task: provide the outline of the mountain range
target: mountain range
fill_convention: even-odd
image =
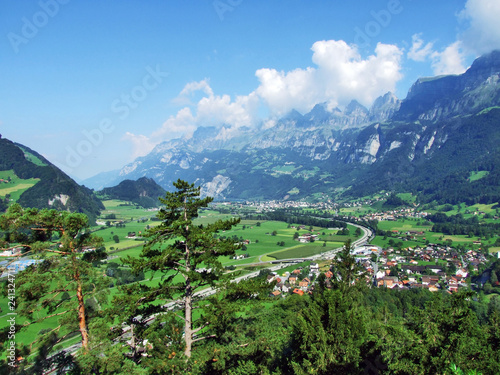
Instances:
[[[96,188],[115,185],[124,179],[136,179],[143,176],[151,177],[167,190],[171,189],[172,182],[180,178],[200,184],[205,194],[221,199],[292,199],[308,197],[358,197],[382,191],[411,191],[427,200],[434,199],[448,201],[461,195],[468,199],[486,201],[499,201],[498,180],[500,120],[500,51],[494,51],[477,59],[464,74],[419,79],[411,88],[406,98],[401,101],[390,92],[377,99],[369,110],[354,100],[343,109],[328,110],[325,104],[318,104],[310,112],[303,115],[294,110],[274,123],[273,127],[262,128],[201,127],[189,138],[169,140],[158,145],[148,155],[139,158],[119,170],[98,175],[83,182],[88,186]]]

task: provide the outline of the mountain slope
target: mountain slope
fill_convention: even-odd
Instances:
[[[85,213],[93,220],[105,208],[100,201],[96,198],[91,190],[78,184],[41,155],[27,147],[4,138],[0,138],[0,171],[9,171],[21,179],[36,179],[34,185],[26,189],[16,201],[25,207],[52,208]],[[4,188],[10,187],[8,183],[0,186]],[[6,191],[15,191],[15,187],[13,187]]]
[[[121,181],[116,187],[105,188],[97,193],[100,195],[104,196],[108,199],[116,199],[130,201],[139,205],[145,208],[158,207],[159,203],[158,197],[165,197],[165,190],[152,179],[143,177],[136,181],[128,180]]]
[[[128,178],[151,177],[168,190],[174,180],[181,178],[201,185],[204,193],[222,199],[291,199],[314,196],[343,197],[362,196],[381,191],[412,191],[427,199],[441,200],[464,194],[472,200],[474,190],[482,195],[482,200],[495,201],[498,196],[497,172],[494,166],[499,154],[499,113],[495,106],[500,106],[500,52],[496,51],[480,58],[462,75],[421,79],[414,84],[406,99],[401,101],[389,93],[376,100],[369,110],[353,100],[343,111],[337,108],[329,111],[324,104],[318,104],[308,113],[303,115],[295,111],[275,122],[273,127],[257,129],[199,128],[191,138],[171,140],[158,145],[151,153],[134,161],[115,174],[113,182]],[[484,176],[480,181],[469,181],[471,174],[480,170]],[[447,185],[442,181],[455,181]]]

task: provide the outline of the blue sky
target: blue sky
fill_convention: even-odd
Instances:
[[[500,47],[500,3],[496,0],[392,0],[374,1],[236,0],[96,1],[64,0],[15,1],[0,0],[0,133],[5,137],[35,149],[72,176],[83,179],[104,171],[120,168],[138,156],[144,155],[160,142],[182,136],[188,136],[199,126],[224,126],[227,134],[241,126],[272,126],[274,119],[294,108],[304,113],[320,102],[326,102],[330,108],[345,106],[352,98],[369,107],[376,97],[390,90],[403,100],[411,84],[419,77],[462,73],[478,55]]]

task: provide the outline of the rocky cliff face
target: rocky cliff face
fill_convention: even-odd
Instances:
[[[461,128],[451,126],[460,122],[458,118],[477,114],[481,111],[500,104],[500,51],[479,58],[464,75],[420,79],[414,84],[405,100],[401,101],[390,92],[377,99],[369,110],[354,100],[343,110],[337,108],[330,110],[323,104],[318,104],[308,113],[303,115],[294,111],[276,122],[273,127],[259,130],[251,129],[199,128],[192,138],[174,140],[160,144],[148,155],[123,168],[115,181],[126,178],[152,177],[167,190],[178,177],[200,184],[206,194],[222,198],[293,198],[320,191],[330,193],[354,188],[360,184],[380,185],[366,181],[373,177],[373,171],[379,171],[376,177],[385,182],[387,189],[402,181],[427,161],[437,156]],[[467,141],[464,137],[455,142]]]
[[[426,120],[435,121],[446,119],[458,115],[462,116],[476,113],[485,108],[498,105],[500,98],[500,87],[499,83],[500,71],[500,51],[495,51],[477,59],[465,73],[461,75],[447,76],[419,79],[411,88],[406,99],[401,104],[400,110],[395,114],[394,119],[404,121]]]

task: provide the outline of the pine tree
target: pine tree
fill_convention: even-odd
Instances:
[[[107,284],[104,279],[92,265],[92,263],[105,258],[105,253],[100,248],[103,240],[88,233],[88,218],[84,214],[44,209],[25,209],[16,204],[11,206],[5,214],[0,217],[0,229],[8,233],[8,247],[24,247],[25,255],[32,255],[38,262],[16,276],[16,312],[27,319],[26,325],[37,323],[52,317],[59,317],[59,325],[36,338],[29,346],[42,348],[36,361],[51,366],[47,359],[49,349],[71,333],[80,331],[82,349],[87,352],[89,348],[88,318],[93,314],[89,309],[92,300],[97,308],[104,301]],[[45,351],[45,356],[41,355]]]
[[[217,232],[230,229],[240,222],[239,218],[218,221],[214,223],[205,225],[198,225],[193,222],[198,216],[198,210],[207,207],[214,199],[210,197],[201,198],[200,188],[179,179],[174,185],[177,190],[173,192],[167,192],[165,198],[159,198],[164,206],[157,215],[162,224],[148,230],[148,240],[143,249],[140,259],[127,258],[125,262],[131,264],[135,272],[142,271],[150,271],[162,273],[162,280],[157,286],[149,287],[142,286],[139,304],[150,313],[154,313],[165,310],[156,302],[172,300],[182,305],[184,312],[182,319],[184,323],[184,353],[187,358],[191,357],[193,343],[205,339],[196,335],[208,325],[207,321],[193,322],[193,311],[197,300],[196,291],[207,286],[215,287],[223,277],[224,269],[219,259],[222,256],[232,256],[239,247],[236,240],[232,238],[219,239],[214,236]]]

